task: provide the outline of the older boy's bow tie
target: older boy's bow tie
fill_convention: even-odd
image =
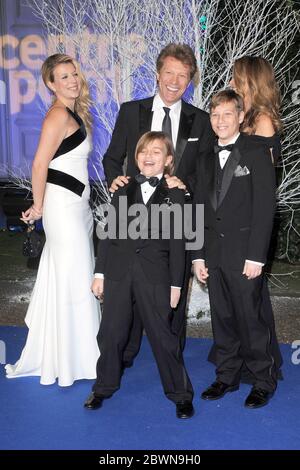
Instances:
[[[156,187],[158,184],[160,180],[158,177],[154,176],[148,178],[142,174],[138,174],[135,176],[135,180],[140,184],[142,184],[147,181],[151,186]]]
[[[215,153],[219,153],[221,151],[225,150],[231,152],[234,147],[234,144],[231,144],[223,146],[217,145],[214,146],[214,151]]]

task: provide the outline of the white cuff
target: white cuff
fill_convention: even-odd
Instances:
[[[263,267],[264,265],[264,263],[259,262],[246,259],[245,261],[253,264],[256,265]]]
[[[104,274],[102,273],[95,273],[94,276],[95,279],[104,279]]]
[[[171,286],[171,288],[175,288],[180,290],[181,288],[182,287],[175,286]]]
[[[205,262],[205,260],[203,259],[194,259],[196,260],[192,260],[192,264],[193,264],[197,261],[200,261]]]

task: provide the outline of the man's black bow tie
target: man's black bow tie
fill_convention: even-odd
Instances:
[[[158,177],[154,176],[148,178],[142,174],[138,174],[135,176],[135,180],[140,184],[142,184],[147,181],[151,186],[156,187],[158,184],[160,180]]]
[[[234,144],[231,144],[223,146],[217,145],[214,146],[214,151],[215,153],[219,153],[221,151],[225,150],[231,152],[234,147]]]

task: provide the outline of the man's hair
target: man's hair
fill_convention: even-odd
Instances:
[[[156,63],[156,69],[158,73],[159,73],[164,63],[164,60],[168,57],[172,57],[178,60],[184,64],[190,66],[190,81],[194,78],[197,72],[198,76],[198,70],[196,58],[194,53],[191,47],[186,44],[182,44],[170,43],[164,48],[163,48],[158,56]]]
[[[209,107],[210,112],[214,109],[221,104],[229,102],[234,102],[236,107],[237,111],[240,112],[244,110],[244,107],[243,98],[233,90],[231,89],[226,89],[220,91],[214,95],[211,99]]]
[[[137,144],[135,152],[135,161],[137,164],[137,156],[148,144],[153,142],[154,140],[158,140],[162,141],[165,146],[166,150],[166,154],[167,156],[171,155],[173,159],[171,163],[165,168],[164,173],[173,174],[175,153],[172,141],[171,140],[168,135],[163,132],[157,131],[149,131],[141,136]]]

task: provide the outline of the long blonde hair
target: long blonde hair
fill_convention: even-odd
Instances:
[[[65,54],[58,53],[48,57],[44,62],[41,69],[42,77],[45,84],[49,90],[53,93],[48,86],[48,82],[54,83],[54,71],[56,66],[60,64],[64,64],[69,63],[73,64],[77,72],[80,79],[81,89],[79,97],[75,101],[75,110],[82,119],[88,132],[91,132],[92,126],[92,117],[90,112],[91,102],[89,90],[87,82],[83,74],[77,61],[76,61],[71,57]]]
[[[274,70],[272,66],[266,59],[259,57],[244,56],[235,61],[233,67],[233,77],[235,84],[236,90],[245,100],[246,90],[248,85],[250,97],[250,108],[246,113],[244,121],[242,125],[242,129],[250,129],[250,133],[255,133],[256,122],[259,115],[264,114],[269,116],[276,132],[281,130],[282,126],[280,118],[280,106],[281,100],[279,88],[275,78]]]

